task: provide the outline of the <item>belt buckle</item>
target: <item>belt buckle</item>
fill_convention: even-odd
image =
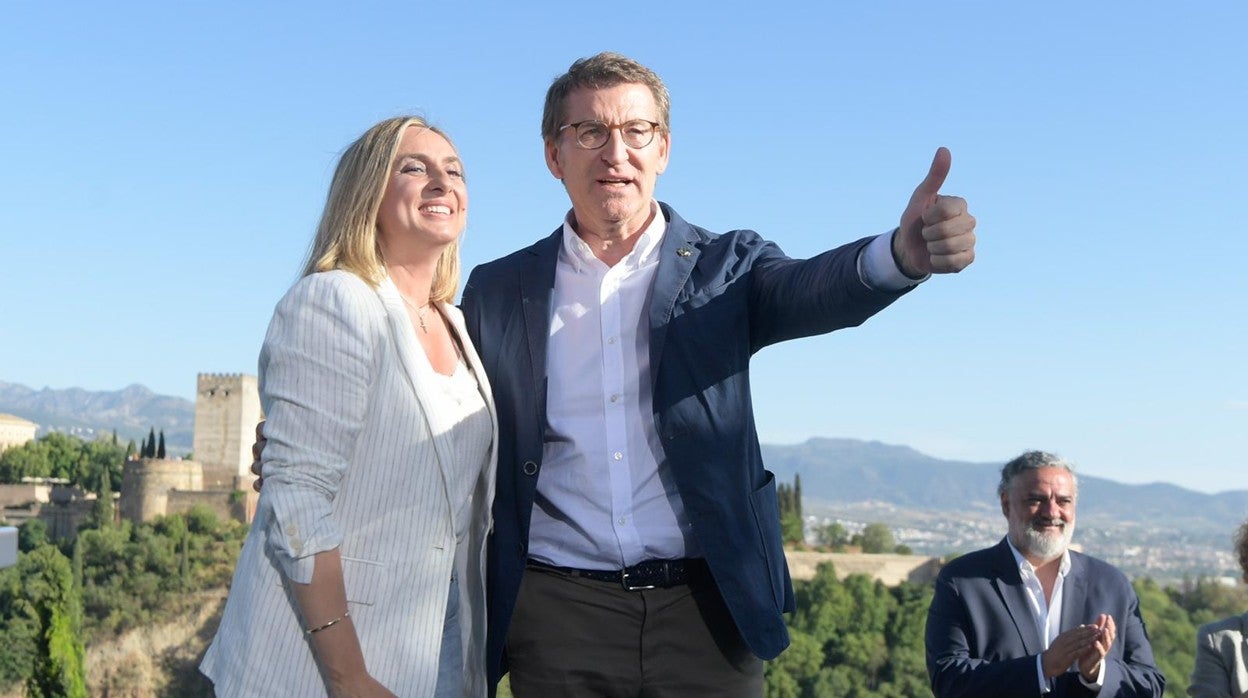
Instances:
[[[657,585],[653,584],[645,585],[634,585],[629,582],[629,573],[627,568],[623,568],[621,571],[621,583],[624,589],[628,591],[636,591],[656,589]]]

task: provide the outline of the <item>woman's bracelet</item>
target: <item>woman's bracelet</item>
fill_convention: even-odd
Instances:
[[[333,619],[321,625],[315,627],[309,628],[304,631],[306,636],[308,635],[319,632],[337,624],[350,616],[349,611],[345,611],[342,616]]]

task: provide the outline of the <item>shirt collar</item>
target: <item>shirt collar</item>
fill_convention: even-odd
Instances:
[[[667,228],[666,221],[656,201],[650,201],[652,216],[648,225],[639,235],[638,239],[631,252],[620,261],[619,266],[634,269],[643,267],[657,259],[659,247]],[[562,256],[578,273],[585,270],[586,265],[606,266],[597,259],[589,245],[577,235],[573,227],[574,211],[570,210],[565,217],[562,232]]]

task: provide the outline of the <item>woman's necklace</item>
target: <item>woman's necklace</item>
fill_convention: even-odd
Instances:
[[[431,305],[428,302],[421,306],[417,306],[403,294],[399,293],[401,298],[416,315],[419,327],[424,333],[428,334],[428,328],[425,321],[425,314]]]

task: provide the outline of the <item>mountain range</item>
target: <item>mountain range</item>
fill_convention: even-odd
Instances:
[[[996,491],[1002,463],[975,463],[937,459],[907,447],[850,439],[815,438],[793,446],[763,445],[764,460],[781,482],[790,482],[800,473],[805,496],[829,504],[884,502],[897,507],[1001,516]],[[1237,525],[1248,513],[1248,489],[1208,495],[1168,483],[1128,484],[1084,474],[1078,476],[1078,500],[1088,505],[1079,509],[1081,517],[1172,526],[1203,522],[1223,527]]]
[[[908,447],[853,439],[813,438],[798,445],[762,445],[764,460],[780,482],[791,483],[800,474],[806,514],[855,522],[883,521],[899,532],[898,538],[917,551],[939,553],[968,549],[998,540],[1004,531],[996,490],[1001,463],[978,463],[937,459]],[[1201,550],[1205,560],[1178,569],[1212,573],[1225,565],[1230,535],[1248,513],[1248,489],[1206,495],[1168,483],[1128,484],[1084,474],[1079,476],[1079,539],[1122,554],[1170,560],[1182,557],[1181,551]],[[61,431],[87,437],[117,431],[119,438],[141,440],[151,428],[164,431],[169,452],[180,456],[192,449],[195,404],[182,398],[158,395],[138,383],[117,391],[33,389],[22,385],[0,381],[0,413],[10,413],[40,424],[40,432]],[[1163,562],[1146,562],[1142,569],[1150,569]]]
[[[164,432],[168,451],[174,455],[183,455],[191,450],[193,441],[194,403],[182,398],[158,395],[142,385],[133,384],[116,391],[89,391],[77,388],[58,390],[47,388],[36,390],[20,384],[0,381],[0,412],[22,417],[39,425],[39,436],[55,430],[89,439],[115,431],[123,443],[131,438],[138,444],[153,429]]]

